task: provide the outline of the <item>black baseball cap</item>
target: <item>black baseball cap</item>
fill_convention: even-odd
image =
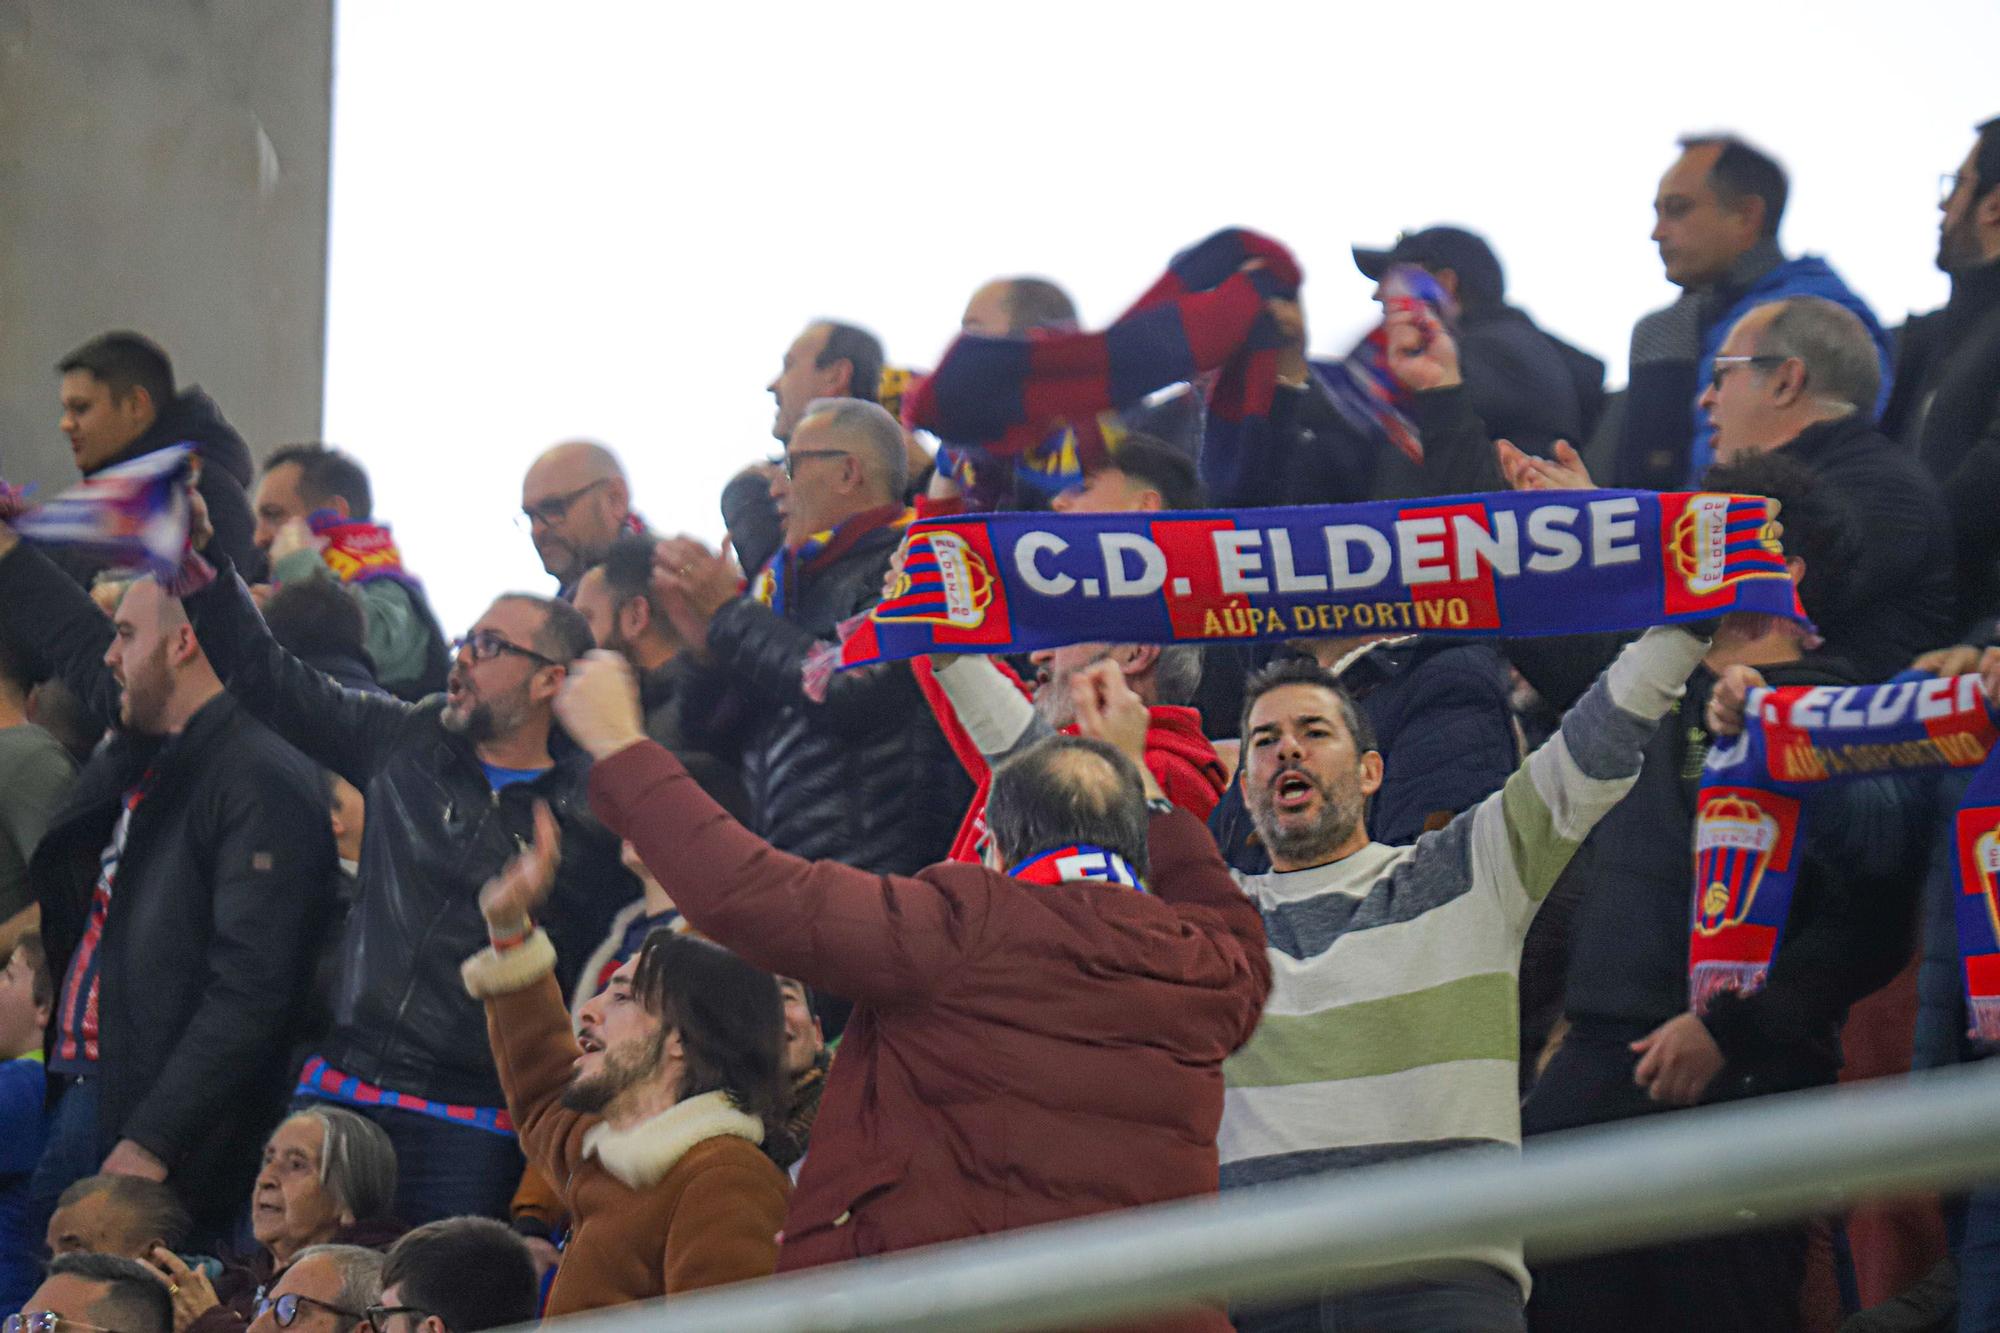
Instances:
[[[1461,300],[1499,302],[1504,296],[1504,274],[1491,246],[1478,234],[1453,226],[1434,226],[1419,231],[1402,233],[1389,249],[1352,247],[1357,268],[1368,278],[1379,281],[1393,264],[1415,264],[1431,270],[1450,268],[1457,274]]]

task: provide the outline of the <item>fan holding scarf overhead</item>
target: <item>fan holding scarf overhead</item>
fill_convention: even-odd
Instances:
[[[954,341],[935,370],[904,401],[904,422],[937,435],[957,457],[972,460],[960,473],[970,509],[989,509],[1003,492],[1004,470],[992,463],[1017,464],[1060,481],[1074,479],[1107,463],[1121,430],[1114,414],[1139,403],[1156,390],[1211,375],[1204,453],[1226,459],[1239,453],[1244,438],[1260,429],[1272,406],[1280,350],[1287,341],[1268,303],[1295,298],[1303,277],[1292,254],[1275,240],[1245,229],[1222,230],[1174,257],[1166,273],[1103,333],[1035,331],[1028,339],[964,334]]]

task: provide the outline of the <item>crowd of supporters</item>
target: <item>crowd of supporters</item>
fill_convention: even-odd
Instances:
[[[1937,263],[1953,284],[1947,306],[1887,328],[1824,259],[1781,250],[1786,173],[1735,136],[1689,136],[1659,182],[1653,238],[1678,300],[1633,322],[1628,386],[1513,305],[1492,245],[1452,225],[1353,250],[1386,306],[1374,346],[1403,432],[1371,429],[1306,357],[1305,299],[1253,257],[1271,387],[1253,448],[1218,458],[1212,376],[1036,427],[1028,448],[928,438],[901,409],[923,383],[857,322],[815,321],[782,350],[770,451],[752,440],[719,503],[727,544],[652,531],[614,450],[582,439],[549,447],[523,477],[520,520],[555,588],[498,593],[464,634],[449,639],[372,499],[368,448],[246,441],[147,337],[107,332],[58,361],[61,422],[82,476],[190,443],[191,576],[166,582],[0,529],[0,1306],[40,1332],[470,1333],[1071,1217],[1455,1150],[1515,1152],[1524,1136],[1984,1058],[1961,989],[1949,828],[1966,776],[1861,781],[1830,790],[1803,846],[1797,892],[1763,984],[1692,1005],[1688,969],[1696,790],[1710,748],[1740,730],[1749,689],[1975,673],[2000,707],[2000,240],[2000,119],[1942,179]],[[961,652],[826,671],[843,626],[908,585],[905,534],[914,518],[1004,509],[1080,514],[1309,505],[1603,486],[1771,496],[1805,623],[1752,613],[1634,633],[1473,641],[1380,630],[1257,644],[1073,642],[1014,658]],[[2000,1330],[2000,1194],[1986,1190],[1551,1264],[1511,1246],[1454,1252],[1371,1290],[1176,1314],[1145,1326],[1258,1330]],[[970,294],[960,344],[1041,353],[1079,330],[1058,283],[1015,276]],[[1414,271],[1434,299],[1396,299]]]

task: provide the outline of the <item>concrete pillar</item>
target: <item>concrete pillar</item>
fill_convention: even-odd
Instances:
[[[57,424],[55,361],[89,336],[119,327],[151,335],[169,351],[179,383],[209,390],[260,457],[277,444],[316,437],[321,419],[332,69],[332,0],[0,0],[0,476],[56,488],[76,480],[75,468]]]

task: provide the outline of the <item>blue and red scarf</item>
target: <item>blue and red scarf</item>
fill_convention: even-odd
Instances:
[[[1284,246],[1252,231],[1222,230],[1174,257],[1166,273],[1104,332],[1037,332],[1026,338],[959,335],[935,368],[904,400],[905,424],[934,433],[948,447],[947,460],[970,459],[968,475],[980,492],[968,498],[974,507],[986,507],[1001,469],[979,466],[981,459],[1030,460],[1064,485],[1104,466],[1111,454],[1101,415],[1132,406],[1157,390],[1215,372],[1209,392],[1204,464],[1228,465],[1269,414],[1275,393],[1277,357],[1285,338],[1264,305],[1270,297],[1294,298],[1303,278],[1297,262]],[[1242,271],[1255,258],[1263,267]]]
[[[153,575],[171,595],[197,588],[213,572],[189,547],[190,507],[186,488],[195,474],[195,446],[183,442],[95,472],[45,504],[34,506],[29,491],[0,485],[0,517],[11,521],[22,537],[38,545],[62,547],[108,561],[112,566]]]
[[[1311,368],[1340,414],[1364,437],[1372,436],[1394,446],[1413,462],[1421,465],[1424,453],[1420,435],[1408,412],[1414,395],[1403,387],[1389,365],[1386,315],[1402,311],[1426,311],[1447,326],[1455,321],[1457,308],[1454,300],[1431,273],[1416,265],[1399,264],[1390,268],[1380,281],[1385,320],[1360,341],[1345,360],[1332,364],[1313,364]]]
[[[908,528],[902,577],[884,601],[843,629],[839,666],[848,667],[936,652],[1016,653],[1086,641],[1145,643],[1267,640],[1408,631],[1460,637],[1524,636],[1626,630],[1747,610],[1803,620],[1771,518],[1773,504],[1763,497],[1605,490],[1582,493],[1521,492],[1349,505],[1152,514],[990,514],[924,520]]]
[[[404,566],[399,549],[388,526],[344,517],[332,509],[319,509],[308,515],[307,522],[312,533],[325,541],[319,552],[324,563],[341,583],[365,583],[379,579],[390,579],[421,595],[421,584]]]
[[[1121,885],[1142,892],[1146,891],[1143,881],[1128,861],[1115,851],[1092,844],[1077,843],[1039,852],[1024,859],[1009,870],[1010,877],[1025,883],[1049,886],[1070,882],[1091,880]]]
[[[1990,760],[2000,733],[1974,674],[1950,678],[1911,676],[1880,685],[1791,687],[1753,691],[1742,736],[1709,752],[1697,805],[1696,866],[1690,947],[1690,994],[1697,1014],[1724,990],[1751,992],[1762,986],[1783,936],[1802,862],[1815,792],[1831,781],[1976,767],[1955,821],[1958,931],[1973,1036],[2000,1041],[2000,765]]]
[[[752,596],[781,615],[786,613],[788,593],[801,577],[808,577],[835,563],[867,535],[882,528],[904,529],[915,521],[915,511],[898,505],[886,505],[849,517],[834,528],[812,534],[795,547],[778,551],[753,580]]]

